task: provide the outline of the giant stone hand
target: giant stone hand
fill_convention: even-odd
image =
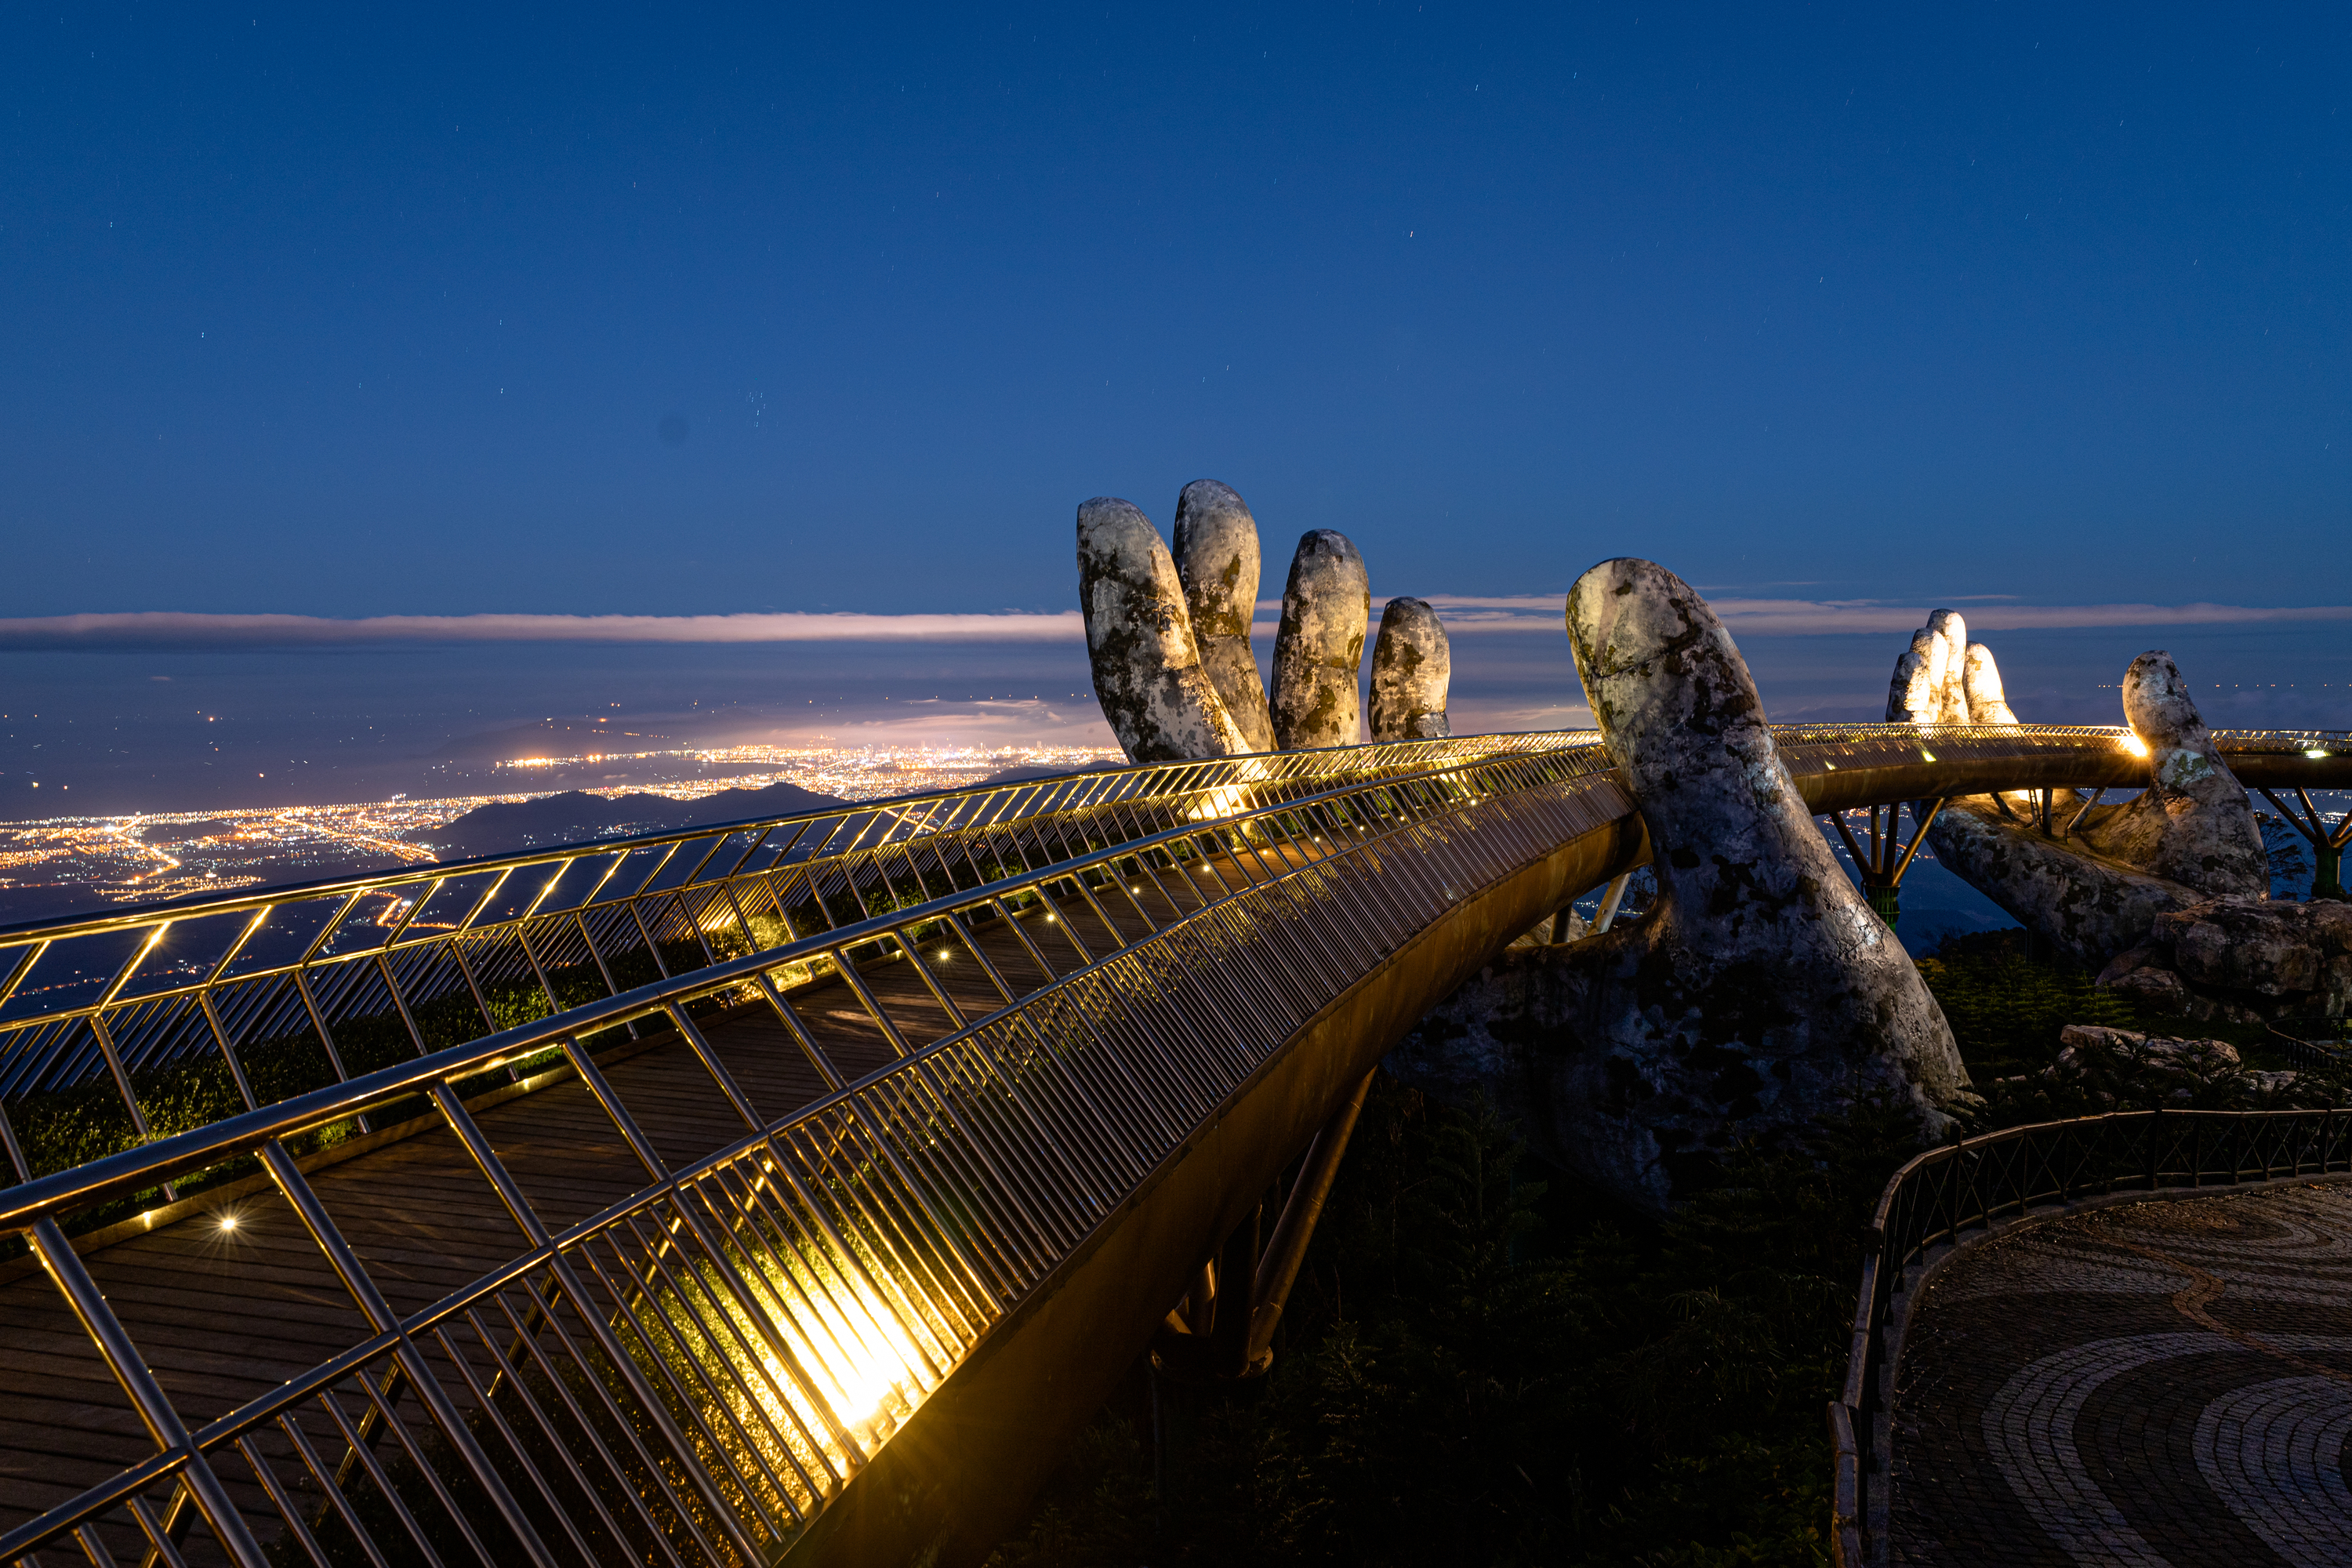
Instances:
[[[1937,858],[2052,944],[2095,969],[2145,941],[2158,917],[2213,896],[2263,898],[2268,888],[2267,860],[2246,794],[2222,763],[2168,654],[2150,651],[2135,659],[2124,680],[2124,719],[2150,757],[2149,788],[2128,802],[2101,805],[2065,791],[2051,803],[2048,830],[2024,800],[1976,796],[1948,802],[1927,836]],[[1949,643],[1938,622],[1959,617],[1940,610],[1896,662],[1888,718],[1923,723],[2014,723],[1992,653],[1981,644],[1966,645],[1960,701],[1938,693],[1931,709],[1921,711],[1924,670],[1948,662]]]
[[[1566,620],[1588,700],[1647,825],[1661,902],[1646,920],[1577,943],[1515,950],[1432,1014],[1391,1061],[1412,1079],[1451,1093],[1495,1096],[1542,1152],[1646,1208],[1666,1207],[1681,1184],[1743,1141],[1803,1127],[1859,1093],[1885,1092],[1936,1131],[1969,1083],[1948,1025],[1908,958],[1832,857],[1777,752],[1755,685],[1729,635],[1698,595],[1672,573],[1647,562],[1621,558],[1592,568],[1570,590]]]

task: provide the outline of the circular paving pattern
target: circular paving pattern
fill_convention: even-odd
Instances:
[[[1922,1293],[1910,1320],[1893,1404],[1890,1555],[1895,1563],[2109,1565],[2118,1568],[2197,1568],[2281,1563],[2318,1568],[2352,1564],[2352,1495],[2344,1472],[2352,1426],[2352,1185],[2315,1184],[2100,1209],[2043,1222],[1987,1242],[1952,1261]]]

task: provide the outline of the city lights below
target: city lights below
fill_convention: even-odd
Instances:
[[[419,799],[401,795],[373,802],[0,821],[0,900],[13,907],[0,921],[47,916],[53,909],[137,904],[434,862],[433,831],[481,805],[534,800],[568,787],[553,778],[523,783],[532,773],[614,760],[602,756],[521,758],[501,763],[520,787],[500,793]],[[581,792],[605,799],[647,795],[680,802],[785,783],[843,800],[863,801],[971,786],[1006,771],[1065,772],[1118,758],[1097,748],[1030,746],[988,749],[973,747],[806,748],[740,747],[628,754],[635,759],[674,759],[679,765],[640,782],[593,785]],[[666,823],[613,826],[614,836],[660,829]]]

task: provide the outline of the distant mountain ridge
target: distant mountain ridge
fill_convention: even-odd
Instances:
[[[694,800],[678,800],[645,791],[608,797],[572,791],[520,803],[493,803],[466,813],[439,827],[416,835],[417,842],[435,850],[443,862],[550,847],[689,828],[730,821],[775,817],[848,805],[839,798],[782,782],[759,789],[732,788]]]

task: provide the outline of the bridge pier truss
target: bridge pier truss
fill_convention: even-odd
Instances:
[[[1867,806],[1866,845],[1847,826],[1844,812],[1830,813],[1827,818],[1842,838],[1856,868],[1861,885],[1870,905],[1891,930],[1899,921],[1899,891],[1903,878],[1948,796],[1908,802],[1916,827],[1907,846],[1899,839],[1899,817],[1905,803],[1897,802]]]

